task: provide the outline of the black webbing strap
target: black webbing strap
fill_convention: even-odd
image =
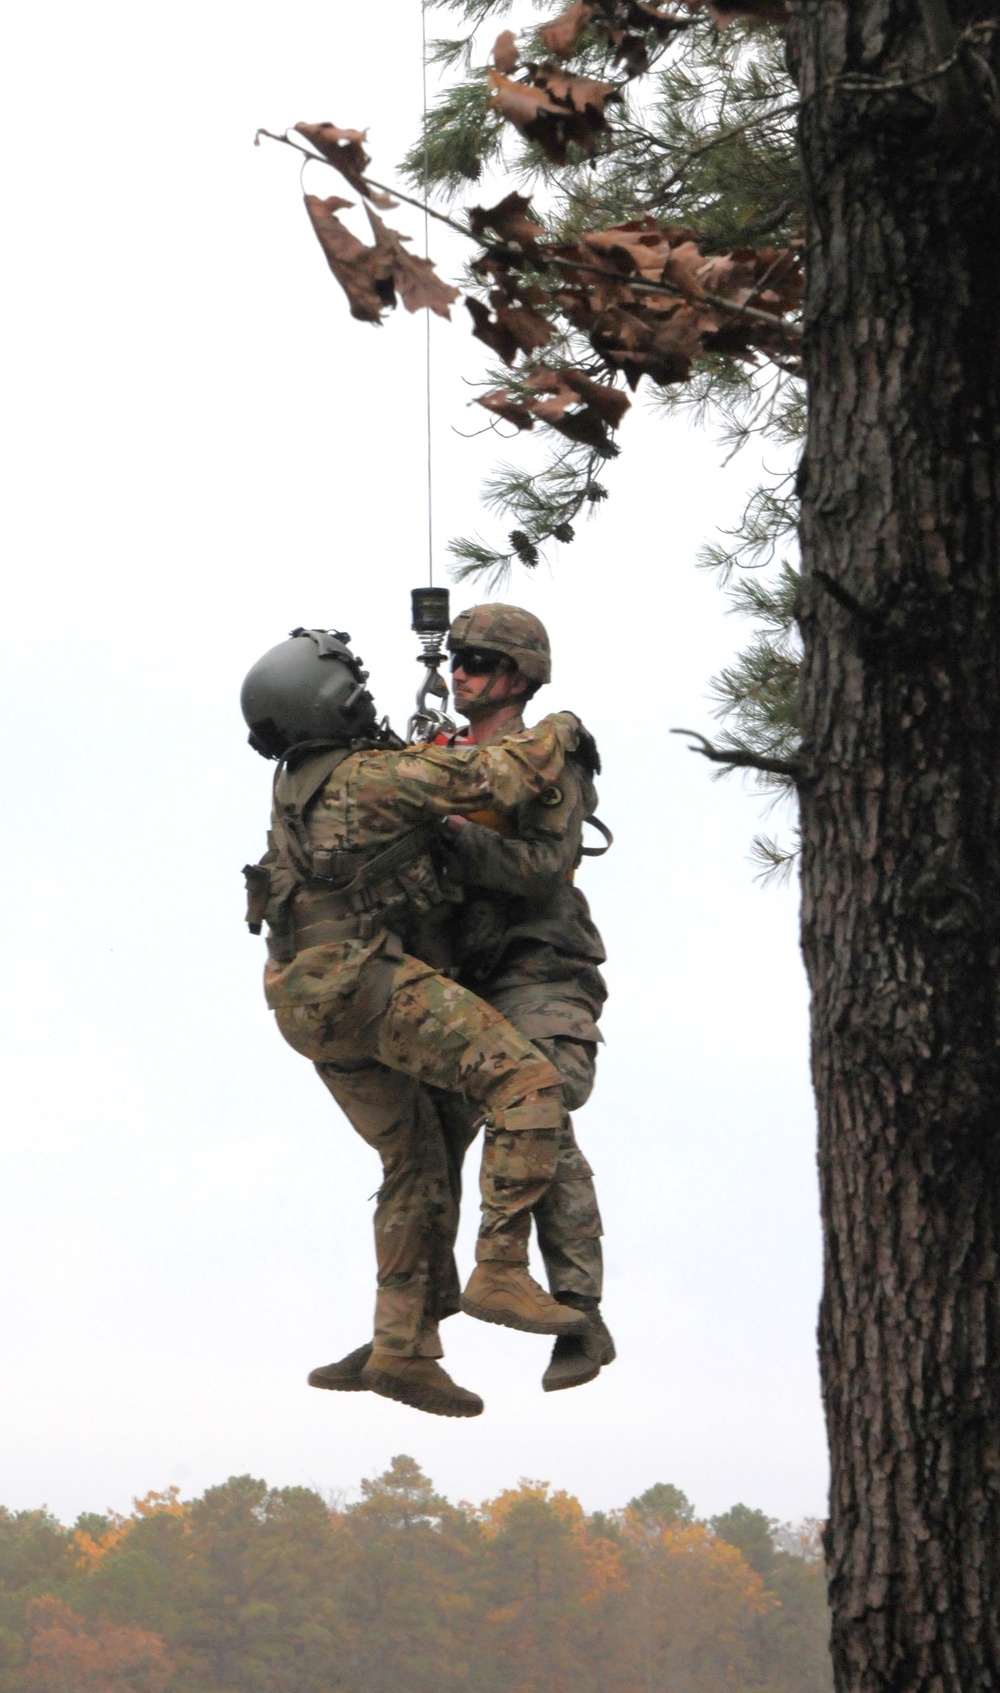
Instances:
[[[613,844],[614,838],[612,831],[595,815],[589,815],[583,819],[584,823],[592,826],[603,836],[606,844],[601,847],[581,847],[581,856],[603,856]]]

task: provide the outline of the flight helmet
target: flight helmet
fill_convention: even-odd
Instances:
[[[348,647],[350,636],[341,630],[295,628],[288,639],[265,653],[248,672],[241,689],[241,708],[250,731],[249,742],[264,757],[278,759],[305,742],[345,747],[374,733],[376,720],[373,698],[364,686],[369,674]]]

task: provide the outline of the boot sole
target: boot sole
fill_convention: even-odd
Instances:
[[[331,1391],[356,1392],[363,1392],[368,1390],[367,1385],[356,1377],[338,1381],[322,1380],[314,1379],[314,1375],[310,1374],[306,1381],[310,1387]]]
[[[370,1345],[358,1349],[346,1358],[328,1366],[318,1366],[307,1376],[307,1384],[312,1387],[329,1391],[362,1392],[367,1390],[366,1385],[361,1379],[362,1371],[370,1360],[372,1349]],[[355,1360],[352,1369],[345,1368],[351,1358]]]
[[[586,1318],[582,1317],[572,1322],[560,1320],[549,1321],[528,1319],[511,1312],[503,1312],[475,1304],[463,1295],[460,1302],[462,1312],[484,1322],[513,1329],[522,1332],[555,1337],[582,1334],[586,1327]]]
[[[408,1386],[390,1373],[368,1368],[365,1373],[369,1379],[362,1385],[378,1394],[430,1414],[452,1417],[466,1418],[480,1415],[484,1408],[483,1402],[477,1399],[465,1404],[427,1390],[421,1391]]]
[[[597,1378],[602,1368],[615,1360],[616,1354],[613,1344],[606,1348],[600,1359],[586,1372],[574,1374],[572,1379],[556,1380],[548,1383],[543,1375],[541,1386],[544,1393],[565,1390],[578,1386],[587,1384]]]
[[[542,1391],[548,1393],[569,1389],[586,1384],[596,1379],[602,1367],[599,1363],[594,1365],[585,1372],[574,1374],[571,1379],[565,1379],[550,1381],[542,1380]]]

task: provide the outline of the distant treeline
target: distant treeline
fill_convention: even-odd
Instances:
[[[239,1476],[187,1503],[174,1490],[146,1495],[129,1518],[85,1514],[69,1529],[44,1511],[0,1512],[0,1693],[434,1693],[829,1693],[826,1605],[816,1523],[784,1528],[743,1504],[709,1521],[698,1520],[680,1489],[659,1483],[619,1511],[586,1515],[575,1498],[528,1481],[479,1507],[447,1503],[409,1457],[397,1457],[384,1475],[362,1484],[359,1503],[337,1506],[307,1488],[269,1489],[265,1482]]]

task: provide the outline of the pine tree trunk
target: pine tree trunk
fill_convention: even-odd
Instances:
[[[833,1474],[827,1543],[837,1693],[969,1693],[1000,1688],[1000,789],[1000,153],[995,84],[962,45],[957,69],[900,92],[830,86],[841,76],[904,80],[943,62],[972,16],[996,18],[1000,7],[946,9],[942,0],[800,0],[793,28],[808,206],[807,368],[811,419],[803,474],[802,709],[807,767],[803,788],[803,946],[813,997],[813,1062],[819,1117],[826,1274],[818,1335]],[[1000,36],[985,51],[996,72]]]

